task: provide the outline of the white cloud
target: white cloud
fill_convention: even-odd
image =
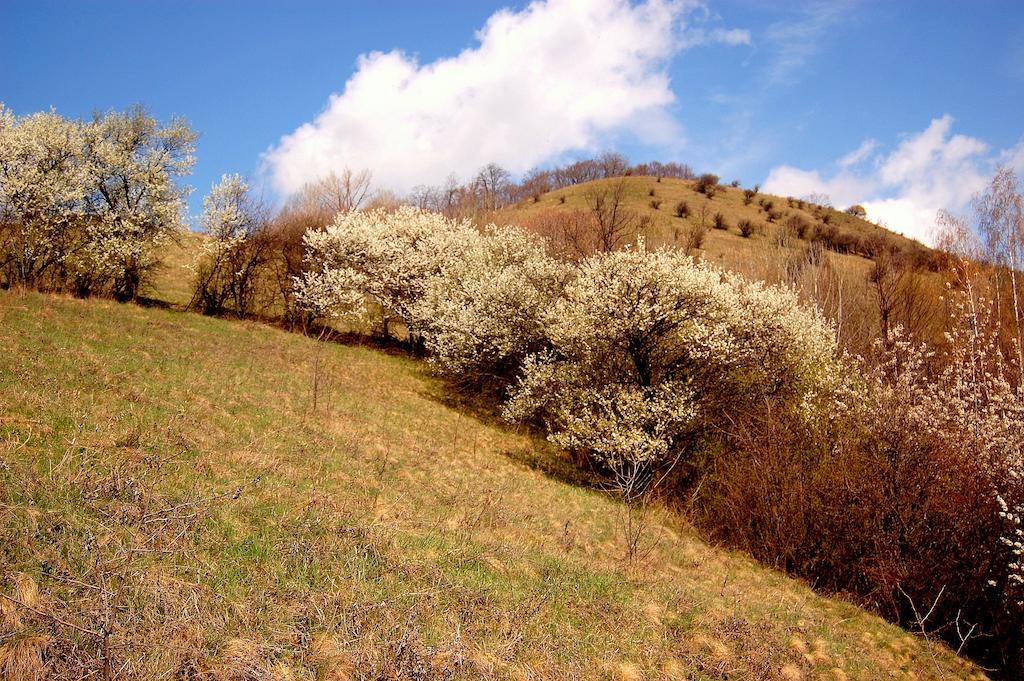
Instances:
[[[768,27],[765,34],[768,44],[773,48],[774,54],[768,65],[768,83],[773,85],[792,82],[808,61],[818,53],[829,31],[838,24],[847,19],[854,5],[853,0],[822,0],[806,6],[796,20],[775,23]]]
[[[751,31],[744,29],[724,29],[720,28],[709,30],[697,27],[685,30],[679,40],[679,46],[684,49],[711,44],[722,44],[731,46],[752,45]]]
[[[538,0],[520,11],[502,10],[492,15],[476,36],[479,44],[452,57],[421,65],[414,57],[398,51],[363,54],[342,92],[331,95],[325,111],[284,138],[263,156],[276,188],[285,195],[296,191],[304,182],[343,167],[371,169],[377,184],[402,192],[419,183],[439,182],[452,171],[464,179],[488,162],[496,162],[517,173],[574,149],[595,149],[614,134],[634,134],[647,143],[679,144],[681,129],[668,110],[675,100],[666,70],[669,59],[682,48],[683,16],[696,5],[688,0],[651,0],[635,5],[626,0]],[[705,39],[737,45],[749,41],[749,33],[722,30],[705,35]]]
[[[838,171],[826,179],[818,170],[803,170],[785,166],[773,168],[764,184],[765,192],[795,196],[818,192],[828,194],[838,207],[858,203],[864,206],[870,219],[926,243],[933,241],[936,215],[940,208],[956,212],[966,209],[973,195],[984,189],[998,163],[1011,163],[1018,159],[1024,165],[1024,141],[1013,149],[994,154],[983,140],[952,132],[953,117],[945,115],[932,121],[925,130],[907,137],[888,154],[874,154],[877,144],[874,140],[867,140],[857,150],[837,161]],[[852,169],[862,164],[871,166],[859,172]]]
[[[857,165],[868,158],[872,152],[876,149],[878,145],[876,140],[872,139],[866,139],[854,150],[839,160],[838,165],[843,168],[849,168]]]
[[[1015,146],[1000,153],[999,165],[1005,165],[1013,169],[1019,174],[1024,174],[1024,136]]]

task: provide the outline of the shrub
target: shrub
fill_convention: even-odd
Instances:
[[[657,210],[659,209],[661,204],[662,204],[662,200],[660,199],[652,199],[649,203],[649,205],[652,209]]]
[[[745,238],[749,238],[758,229],[755,223],[748,219],[742,219],[738,222],[738,226],[741,236]]]
[[[782,215],[781,211],[769,210],[766,215],[768,222],[774,223],[780,219]]]
[[[389,323],[396,319],[402,321],[411,342],[419,343],[415,307],[429,283],[430,278],[455,263],[479,235],[470,222],[449,219],[435,213],[406,206],[392,212],[380,209],[339,214],[333,223],[323,231],[309,231],[304,238],[310,264],[297,286],[297,296],[306,309],[317,316],[339,316],[362,317],[377,315],[384,335],[389,335]]]
[[[690,209],[686,201],[681,201],[676,204],[674,211],[676,217],[684,218],[690,215]]]
[[[740,185],[740,180],[733,180],[729,185],[733,188],[738,188]]]
[[[743,189],[743,201],[744,205],[751,205],[753,198],[756,194],[756,191],[753,189]]]
[[[430,278],[414,308],[415,324],[422,334],[432,363],[446,374],[467,386],[478,389],[487,383],[501,388],[515,375],[527,354],[541,350],[543,342],[543,318],[557,297],[567,276],[567,267],[547,256],[543,240],[517,227],[496,227],[491,225],[484,233],[466,242],[466,248],[440,272]]]
[[[651,188],[648,195],[651,197],[657,196],[654,188]]]
[[[800,215],[791,215],[786,219],[784,224],[788,232],[799,239],[805,239],[810,228],[810,224]]]
[[[534,203],[539,203],[540,201],[540,194],[535,194],[532,195],[533,204]]]
[[[710,173],[705,173],[696,180],[695,190],[699,193],[703,194],[709,199],[713,197],[718,187],[719,180],[718,176]]]
[[[778,403],[794,401],[820,383],[835,348],[831,332],[818,316],[802,308],[791,293],[723,275],[675,251],[648,252],[643,248],[598,255],[585,261],[552,310],[546,333],[551,349],[530,357],[504,413],[515,420],[535,419],[544,424],[554,442],[615,471],[640,468],[652,472],[696,453],[713,424],[740,416],[769,395]]]
[[[850,215],[858,218],[862,219],[866,218],[866,211],[862,205],[856,204],[858,205],[853,205],[847,208],[845,212]]]
[[[564,195],[560,195],[562,196],[559,196],[559,202],[560,204],[564,204],[566,200],[566,199]]]
[[[715,213],[713,220],[713,228],[721,230],[728,230],[729,226],[724,217],[722,213]]]
[[[684,252],[689,253],[702,247],[707,231],[703,225],[691,225],[685,230],[684,248]]]

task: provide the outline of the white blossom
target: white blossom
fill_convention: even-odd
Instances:
[[[140,108],[98,116],[87,122],[66,119],[52,112],[17,117],[0,104],[0,259],[8,283],[73,289],[81,293],[103,291],[127,298],[134,297],[161,244],[181,226],[182,201],[186,191],[174,182],[192,168],[195,136],[184,121],[176,120],[162,127]]]
[[[586,452],[615,468],[624,463],[667,463],[694,447],[707,426],[762,398],[797,400],[810,390],[819,389],[836,355],[834,334],[818,314],[799,306],[793,293],[727,276],[676,251],[648,251],[642,244],[635,249],[596,255],[585,261],[547,316],[546,334],[552,348],[529,359],[504,414],[512,420],[540,416],[556,443]]]
[[[492,225],[475,238],[467,239],[464,249],[434,276],[430,277],[415,310],[417,328],[422,332],[433,362],[450,375],[474,375],[480,379],[484,373],[497,379],[514,374],[523,358],[530,352],[538,349],[544,338],[544,318],[556,299],[568,275],[568,268],[546,254],[544,241],[517,227],[496,227]]]
[[[405,206],[391,213],[382,209],[340,213],[326,230],[312,230],[303,237],[311,269],[296,282],[297,296],[304,306],[319,315],[337,316],[369,313],[368,302],[374,303],[385,324],[397,316],[412,333],[416,319],[415,306],[424,294],[430,278],[457,260],[478,235],[470,222],[451,220],[435,213]]]

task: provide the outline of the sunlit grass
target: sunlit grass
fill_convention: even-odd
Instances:
[[[110,621],[113,663],[128,677],[172,677],[206,669],[226,677],[246,665],[279,678],[342,678],[397,670],[413,658],[437,678],[554,678],[961,678],[971,673],[968,664],[851,605],[817,596],[808,588],[741,555],[705,545],[679,517],[658,510],[649,535],[658,544],[642,566],[624,565],[617,502],[598,491],[543,472],[569,469],[543,441],[454,409],[421,362],[364,348],[325,344],[264,326],[108,302],[1,292],[0,305],[0,558],[8,595],[16,572],[37,582],[42,605],[23,615],[15,635],[49,635],[46,657],[54,675],[96,674],[103,657],[101,643],[67,624],[94,631]]]

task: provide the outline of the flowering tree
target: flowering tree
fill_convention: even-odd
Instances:
[[[31,114],[20,119],[0,104],[0,263],[8,284],[41,285],[45,277],[57,275],[67,255],[79,252],[85,244],[85,236],[79,227],[88,177],[82,154],[82,133],[80,125],[49,112]]]
[[[405,206],[391,213],[382,209],[341,213],[327,229],[308,231],[304,238],[310,268],[297,283],[297,298],[316,316],[363,315],[377,311],[385,335],[389,334],[390,322],[397,319],[403,322],[411,340],[416,334],[416,305],[423,296],[431,278],[457,259],[479,235],[469,222],[451,220],[435,213]]]
[[[145,272],[153,265],[155,248],[181,226],[180,215],[185,190],[175,182],[192,168],[195,134],[180,119],[162,126],[137,106],[125,113],[110,113],[86,122],[65,119],[52,112],[33,114],[19,118],[0,106],[0,207],[3,234],[0,256],[8,283],[72,289],[78,293],[108,292],[122,299],[135,298]]]
[[[429,280],[415,308],[416,324],[423,334],[433,362],[450,376],[461,376],[477,384],[490,379],[502,383],[515,374],[526,355],[541,348],[544,338],[544,316],[555,300],[568,276],[567,267],[547,255],[543,241],[518,227],[490,227],[482,234],[466,240],[464,250]]]
[[[155,264],[155,249],[181,227],[181,212],[188,189],[176,185],[176,179],[190,172],[195,160],[193,154],[197,136],[181,118],[162,126],[137,105],[124,113],[113,112],[98,116],[84,127],[86,165],[89,176],[89,191],[85,197],[86,211],[94,217],[89,226],[89,244],[77,270],[77,276],[86,288],[107,287],[118,299],[132,299],[137,296],[143,275]]]
[[[270,243],[265,230],[267,223],[267,211],[251,194],[247,183],[238,175],[224,175],[204,199],[203,228],[209,237],[198,254],[193,268],[196,276],[192,305],[198,305],[207,314],[221,313],[229,301],[237,312],[244,315],[249,312],[255,296],[260,269],[267,261]]]

